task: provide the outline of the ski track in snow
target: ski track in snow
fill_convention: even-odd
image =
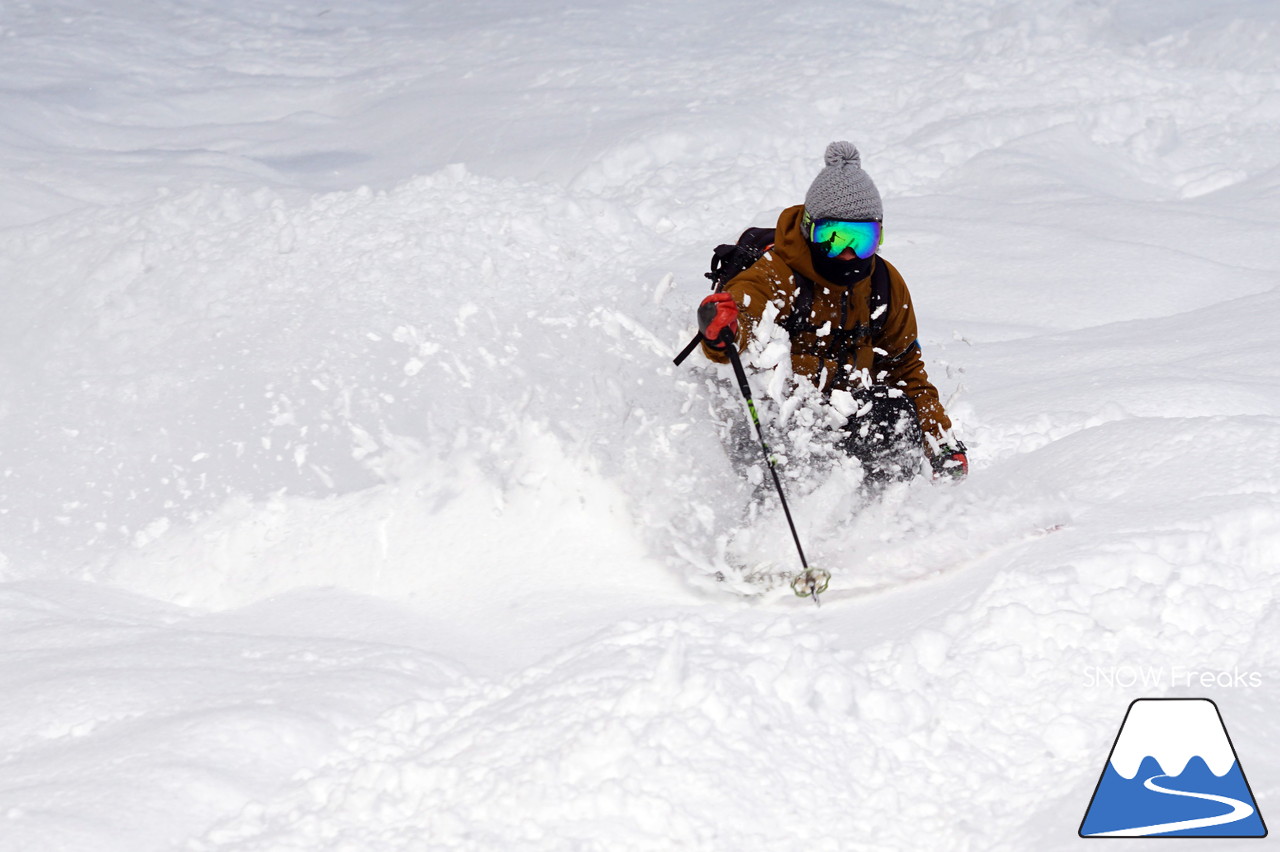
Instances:
[[[1091,666],[1262,672],[1262,686],[1215,691],[1265,812],[1279,781],[1276,566],[1280,551],[1280,255],[1277,251],[1280,16],[1272,2],[901,2],[834,16],[829,8],[728,4],[476,4],[187,2],[165,10],[64,0],[4,6],[0,24],[0,818],[0,850],[637,849],[1068,849],[1129,691],[1085,685]],[[916,301],[926,362],[972,455],[973,476],[957,487],[915,481],[867,507],[847,465],[820,479],[822,410],[776,398],[786,372],[766,369],[753,378],[808,554],[833,573],[830,603],[729,595],[706,578],[736,561],[789,566],[796,556],[773,496],[727,460],[722,445],[744,413],[727,375],[695,358],[678,370],[669,361],[689,336],[710,248],[801,199],[829,140],[852,138],[886,200],[886,255],[904,272]],[[1196,693],[1166,678],[1143,694]]]

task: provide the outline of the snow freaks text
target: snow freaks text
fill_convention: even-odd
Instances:
[[[1243,671],[1238,667],[1228,670],[1199,670],[1181,666],[1144,666],[1128,665],[1094,666],[1084,666],[1083,675],[1083,685],[1087,688],[1119,688],[1126,689],[1138,686],[1146,688],[1171,687],[1194,687],[1214,689],[1260,688],[1263,683],[1263,675],[1257,671]]]

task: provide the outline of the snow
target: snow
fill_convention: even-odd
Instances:
[[[0,9],[0,851],[273,849],[1068,849],[1129,702],[1138,697],[1210,697],[1218,704],[1265,819],[1280,789],[1277,564],[1280,553],[1280,253],[1274,236],[1280,212],[1280,9],[1268,1],[906,0],[844,9],[756,4],[291,2],[191,1],[164,6],[62,0]],[[834,575],[821,610],[781,589],[745,598],[712,577],[740,560],[790,571],[796,552],[758,466],[734,469],[721,442],[745,416],[726,370],[670,360],[691,335],[711,248],[799,200],[833,139],[852,139],[886,202],[885,252],[912,287],[926,363],[970,452],[972,477],[958,486],[917,481],[865,506],[848,464],[821,476],[824,411],[807,398],[784,399],[786,358],[765,344],[754,380],[809,559]]]
[[[1236,758],[1220,717],[1212,702],[1202,699],[1153,701],[1140,699],[1131,706],[1110,757],[1111,764],[1122,777],[1132,780],[1138,773],[1142,760],[1148,756],[1156,758],[1164,774],[1179,776],[1193,757],[1201,757],[1215,776],[1224,776],[1236,763]]]

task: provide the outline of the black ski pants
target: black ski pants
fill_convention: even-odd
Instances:
[[[868,490],[875,492],[893,482],[910,480],[919,471],[922,458],[922,434],[915,406],[903,393],[878,385],[852,391],[857,410],[834,434],[834,445],[837,450],[858,460],[862,465]],[[745,417],[731,420],[726,450],[740,473],[762,463],[758,438]],[[778,443],[785,449],[785,441],[778,439]]]
[[[920,468],[922,455],[922,432],[914,403],[902,392],[879,384],[852,391],[858,409],[845,423],[836,446],[861,462],[870,487],[875,488],[914,477]]]

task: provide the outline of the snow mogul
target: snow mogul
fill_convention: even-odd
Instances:
[[[952,435],[950,421],[924,368],[910,293],[899,271],[877,253],[883,239],[882,199],[874,183],[861,166],[859,151],[847,140],[828,145],[824,166],[807,191],[804,203],[782,211],[775,229],[751,228],[735,244],[717,247],[709,276],[717,290],[703,300],[698,310],[701,348],[706,357],[721,364],[732,361],[742,377],[738,357],[761,327],[770,304],[778,310],[771,325],[790,336],[792,373],[808,378],[828,400],[834,391],[849,392],[857,410],[837,432],[837,447],[860,461],[869,487],[912,478],[920,469],[922,456],[928,459],[935,478],[963,479],[969,471],[965,445]]]

